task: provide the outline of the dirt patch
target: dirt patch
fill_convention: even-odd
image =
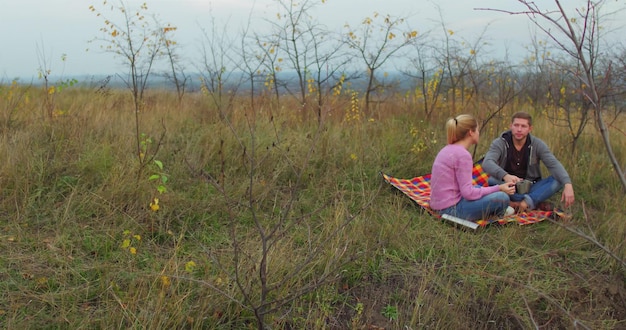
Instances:
[[[362,281],[358,286],[351,288],[347,288],[344,283],[341,290],[343,294],[349,295],[351,302],[342,308],[340,312],[337,316],[337,323],[335,329],[357,328],[361,329],[393,329],[398,328],[397,317],[394,320],[393,308],[398,308],[397,304],[393,301],[393,297],[398,295],[398,291],[404,290],[406,280],[400,276],[393,276],[383,281]]]
[[[626,292],[625,279],[623,275],[615,275],[597,274],[585,279],[581,278],[579,284],[570,286],[570,288],[559,295],[555,295],[556,301],[562,301],[570,306],[566,306],[569,312],[569,317],[577,319],[592,328],[617,328],[626,329]]]

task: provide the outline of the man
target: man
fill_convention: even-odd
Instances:
[[[486,173],[490,175],[490,184],[496,184],[504,182],[516,183],[525,179],[533,182],[529,192],[525,194],[516,193],[510,196],[512,206],[520,212],[535,209],[546,209],[549,204],[543,202],[563,188],[561,201],[566,208],[574,203],[574,192],[570,177],[562,164],[558,161],[544,141],[530,134],[532,130],[532,116],[525,112],[517,112],[512,117],[510,129],[494,140],[490,146],[489,150],[484,158],[482,166]],[[544,163],[551,174],[546,178],[542,178],[540,162]]]

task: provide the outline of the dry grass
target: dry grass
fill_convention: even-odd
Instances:
[[[616,329],[626,327],[626,293],[623,266],[593,243],[551,222],[527,226],[490,227],[472,234],[437,221],[422,212],[406,198],[381,183],[380,170],[405,178],[428,172],[434,156],[444,142],[442,124],[448,113],[440,113],[431,121],[424,121],[404,105],[382,104],[375,114],[361,114],[360,120],[345,120],[350,101],[337,99],[328,109],[324,126],[318,127],[312,114],[297,112],[285,103],[279,110],[260,100],[253,112],[246,100],[238,100],[231,111],[221,116],[202,95],[188,95],[181,105],[168,92],[154,92],[140,116],[141,132],[152,139],[147,152],[164,164],[167,192],[159,195],[149,176],[159,170],[150,163],[141,168],[137,158],[132,106],[124,91],[103,95],[87,89],[66,90],[55,102],[65,113],[53,119],[42,118],[39,91],[32,87],[14,114],[5,105],[0,147],[3,162],[0,171],[0,246],[5,256],[0,261],[0,323],[3,328],[247,328],[255,325],[253,306],[263,301],[285,301],[271,305],[266,320],[272,328],[474,328],[575,328],[574,321],[592,328]],[[565,133],[538,118],[534,132],[548,142],[573,177],[578,201],[571,211],[575,217],[566,225],[584,230],[622,259],[626,258],[623,192],[615,179],[599,138],[590,127],[573,155]],[[268,286],[273,288],[263,300],[258,268],[264,234],[273,229],[279,232],[268,251]],[[490,123],[476,154],[484,153],[491,138],[506,126],[507,116]],[[613,134],[615,146],[625,145],[626,136]],[[160,211],[152,212],[148,204],[158,196]],[[299,293],[299,289],[313,285],[315,290]],[[626,163],[626,155],[619,149],[622,164]]]

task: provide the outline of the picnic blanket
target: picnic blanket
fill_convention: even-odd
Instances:
[[[441,218],[439,214],[429,207],[431,189],[430,185],[431,173],[409,179],[401,179],[393,177],[384,173],[381,173],[384,180],[399,190],[419,205],[434,217]],[[549,218],[567,217],[563,211],[556,209],[551,211],[534,210],[496,218],[481,219],[474,222],[483,227],[493,223],[503,224],[512,223],[517,223],[520,225],[526,225],[536,223]],[[484,171],[481,164],[482,159],[474,164],[472,176],[474,185],[487,186],[489,176]]]

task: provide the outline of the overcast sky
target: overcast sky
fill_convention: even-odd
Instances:
[[[123,72],[120,60],[109,53],[103,53],[88,41],[100,35],[99,29],[103,26],[102,20],[88,9],[91,4],[113,17],[117,16],[102,6],[103,0],[0,0],[0,28],[2,32],[0,58],[0,83],[18,77],[25,80],[35,79],[43,59],[54,77],[68,77],[85,74],[89,75],[112,74]],[[446,27],[456,32],[459,38],[474,40],[482,31],[487,24],[491,24],[485,37],[497,52],[507,48],[511,51],[519,53],[523,45],[528,44],[532,29],[526,16],[513,16],[491,11],[478,11],[473,8],[495,8],[511,10],[521,9],[515,0],[328,0],[318,6],[314,13],[318,20],[332,30],[340,31],[345,24],[357,27],[364,18],[376,13],[408,17],[408,24],[414,29],[421,32],[441,26],[440,12]],[[277,8],[273,0],[126,0],[128,7],[135,8],[145,1],[148,6],[148,13],[157,15],[161,21],[170,23],[178,28],[175,37],[190,59],[197,52],[201,37],[201,27],[208,27],[212,16],[226,23],[236,32],[249,16],[255,17],[250,26],[267,24],[263,19],[275,17]],[[610,1],[612,6],[624,7],[625,0]],[[582,3],[578,0],[566,0],[567,4]],[[553,1],[541,0],[548,6],[554,6]],[[109,0],[115,4],[119,4],[119,0]],[[60,60],[65,55],[65,61]]]

